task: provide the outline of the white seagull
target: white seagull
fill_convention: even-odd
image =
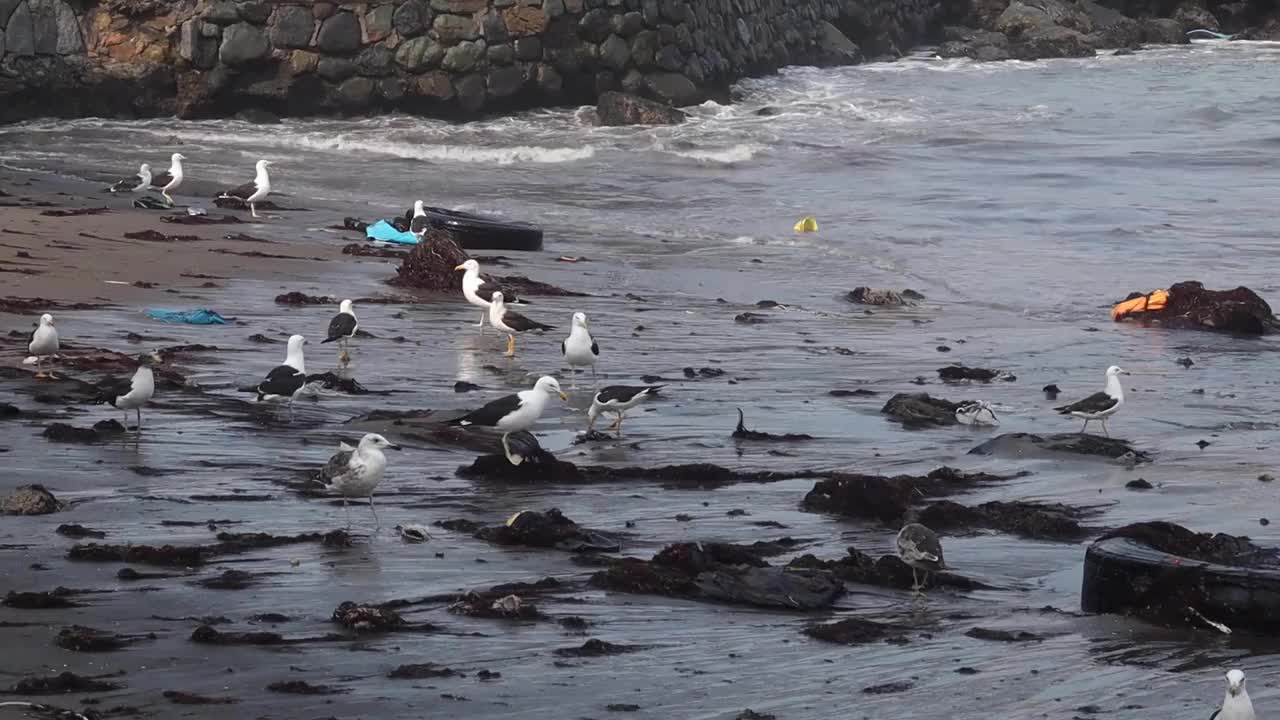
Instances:
[[[355,336],[359,325],[353,310],[353,301],[349,299],[341,300],[339,312],[331,320],[328,327],[326,339],[320,342],[326,344],[332,342],[338,342],[340,350],[339,361],[344,366],[349,360],[349,340]]]
[[[482,309],[481,321],[476,325],[482,334],[491,303],[483,297],[485,283],[480,275],[480,268],[478,262],[473,259],[469,259],[455,267],[455,271],[465,271],[462,282],[463,295],[468,302]],[[491,295],[497,288],[493,287],[487,292]]]
[[[124,178],[118,181],[107,190],[112,193],[133,192],[140,192],[145,191],[151,187],[152,181],[152,176],[151,165],[144,163],[140,165],[138,173],[132,177]]]
[[[1252,703],[1245,686],[1246,682],[1244,673],[1237,669],[1231,669],[1226,676],[1228,685],[1221,708],[1212,715],[1210,720],[1257,720]]]
[[[268,196],[271,191],[270,179],[267,170],[268,166],[274,165],[272,161],[263,159],[258,161],[255,166],[255,177],[253,181],[223,192],[219,194],[218,199],[226,199],[233,198],[238,199],[248,205],[254,218],[260,217],[256,211],[256,203],[260,202]]]
[[[430,221],[426,216],[423,201],[417,200],[414,204],[413,215],[410,220],[410,231],[420,243],[424,240],[426,233],[431,227]]]
[[[293,414],[292,402],[306,385],[306,374],[303,350],[306,340],[302,335],[292,335],[288,341],[286,358],[283,364],[272,369],[263,381],[254,388],[259,402],[265,401],[277,403],[282,402],[288,403],[291,419]]]
[[[159,359],[154,353],[138,355],[138,368],[130,378],[109,380],[99,385],[99,396],[97,402],[109,404],[124,412],[124,425],[127,429],[128,410],[135,410],[137,415],[137,430],[142,431],[141,408],[154,397],[155,388],[154,374],[151,365]]]
[[[184,173],[182,162],[186,157],[179,153],[172,153],[171,162],[169,169],[153,176],[150,183],[152,187],[158,188],[163,196],[172,204],[174,199],[169,194],[176,190],[184,180]]]
[[[514,311],[506,309],[503,292],[499,291],[494,291],[491,296],[491,300],[488,313],[490,324],[500,331],[508,333],[508,343],[505,357],[515,357],[515,334],[535,330],[551,330],[555,328],[530,319]]]
[[[561,343],[562,355],[571,368],[585,366],[590,366],[594,384],[596,380],[595,364],[599,354],[599,346],[590,334],[586,315],[581,312],[576,312],[572,317],[572,324],[569,337]],[[572,387],[576,387],[576,375],[572,382]]]
[[[569,400],[556,379],[549,375],[538,378],[532,389],[499,398],[449,423],[456,426],[473,426],[492,427],[502,432],[502,445],[506,456],[513,465],[519,465],[524,458],[512,454],[508,441],[509,434],[528,430],[534,426],[544,412],[550,396],[557,395],[564,401]]]
[[[921,595],[924,587],[919,577],[918,572],[924,572],[926,582],[929,573],[947,569],[940,540],[934,531],[919,523],[908,523],[902,528],[896,538],[897,555],[913,570],[913,591]]]
[[[369,433],[363,436],[355,448],[343,442],[339,444],[339,452],[332,455],[320,473],[319,481],[328,490],[341,495],[350,528],[350,510],[347,502],[349,498],[367,498],[375,523],[379,522],[374,508],[373,493],[383,477],[387,462],[383,449],[401,450],[400,446],[393,444],[381,435]]]
[[[962,401],[955,411],[955,417],[958,423],[963,425],[984,426],[999,426],[1000,423],[990,402],[980,401]]]
[[[1054,408],[1060,414],[1084,419],[1085,423],[1080,433],[1087,432],[1089,423],[1096,420],[1101,422],[1105,433],[1109,437],[1106,421],[1107,417],[1117,412],[1124,402],[1124,394],[1119,378],[1120,374],[1129,375],[1128,371],[1113,365],[1106,370],[1106,382],[1103,390],[1075,403]]]
[[[621,437],[621,424],[626,411],[655,395],[662,389],[665,385],[639,386],[629,386],[616,385],[603,388],[594,395],[591,406],[588,411],[589,431],[594,430],[594,424],[599,415],[605,412],[616,414],[616,421],[609,429],[616,429],[618,436]]]
[[[57,353],[60,347],[59,338],[52,315],[46,313],[41,316],[37,327],[30,336],[28,347],[29,354],[36,356],[37,372],[34,378],[41,379],[54,377],[51,373],[47,374],[43,371],[43,363],[46,358]]]

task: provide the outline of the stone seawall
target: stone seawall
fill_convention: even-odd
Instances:
[[[448,117],[463,117],[514,108],[590,102],[608,90],[623,90],[683,106],[725,94],[731,82],[793,64],[848,64],[864,59],[864,51],[848,37],[860,39],[870,55],[897,54],[922,41],[938,26],[948,0],[371,0],[362,3],[269,0],[0,0],[0,122],[38,115],[138,115],[223,116],[254,108],[281,114],[358,113],[397,109]]]

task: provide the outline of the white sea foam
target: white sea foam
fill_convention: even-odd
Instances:
[[[764,146],[756,144],[738,144],[727,148],[711,149],[665,150],[670,154],[705,163],[730,164],[746,162],[765,150]]]

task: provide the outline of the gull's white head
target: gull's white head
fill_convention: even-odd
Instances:
[[[268,160],[263,159],[256,162],[256,172],[259,174],[266,174],[266,168],[274,164],[273,162]]]
[[[171,156],[171,162],[175,167],[180,165],[181,161],[187,159],[185,156],[180,153],[173,153]]]
[[[401,450],[400,446],[392,443],[380,434],[371,433],[363,436],[359,444],[360,448],[365,449],[372,448]]]
[[[1229,696],[1235,697],[1245,692],[1245,675],[1240,669],[1232,669],[1226,674],[1228,685],[1227,692]]]
[[[585,329],[588,328],[587,318],[583,312],[575,312],[572,318],[572,322],[575,327],[581,327]]]
[[[54,326],[54,320],[52,315],[46,313],[41,316],[39,320],[40,326],[47,326],[51,327]]]
[[[502,304],[504,301],[504,294],[500,291],[494,291],[491,296],[491,301],[495,304]]]
[[[151,174],[151,166],[147,163],[142,163],[139,170],[140,174]]]
[[[562,391],[558,382],[554,377],[548,376],[542,376],[536,382],[534,386],[534,390],[540,390],[552,395],[557,395],[563,400],[568,401],[568,396]],[[499,296],[499,293],[494,294]]]
[[[340,304],[340,313],[353,313],[353,301],[350,299],[343,299]]]
[[[421,199],[414,202],[414,213],[415,217],[425,215],[424,203]]]
[[[304,336],[295,334],[289,337],[287,346],[289,354],[300,353],[303,347],[306,343]]]
[[[1125,375],[1130,375],[1131,373],[1118,366],[1112,365],[1106,371],[1106,375],[1108,378],[1115,377],[1122,374]]]
[[[475,272],[479,273],[479,265],[477,261],[473,259],[469,259],[455,267],[455,271],[459,270],[463,270],[469,273]]]

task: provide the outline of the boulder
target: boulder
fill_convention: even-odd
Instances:
[[[393,20],[396,9],[394,5],[384,4],[373,7],[365,14],[365,28],[368,42],[378,42],[390,36],[393,28]]]
[[[337,89],[336,96],[339,103],[350,109],[363,109],[369,105],[375,89],[374,81],[365,77],[352,77],[342,83]]]
[[[7,515],[40,515],[53,513],[60,509],[60,505],[52,493],[41,485],[33,484],[31,485],[20,485],[0,502],[0,511]]]
[[[683,68],[685,60],[683,53],[675,45],[665,45],[660,47],[654,58],[655,64],[661,69],[673,72],[678,72]]]
[[[335,83],[340,82],[356,74],[355,62],[347,58],[333,57],[321,57],[318,61],[315,69],[317,74],[324,79]]]
[[[232,66],[249,64],[266,58],[270,52],[270,47],[265,33],[258,27],[248,23],[242,22],[231,25],[224,30],[222,42],[219,51],[219,57],[222,63]]]
[[[1133,315],[1126,318],[1143,324],[1169,328],[1211,330],[1250,335],[1272,334],[1280,329],[1280,325],[1267,302],[1250,289],[1242,286],[1231,290],[1221,291],[1207,290],[1199,281],[1183,281],[1168,288],[1169,296],[1162,310]],[[1126,300],[1140,297],[1146,293],[1133,293]]]
[[[464,111],[472,113],[477,112],[483,108],[487,98],[485,78],[477,73],[472,73],[457,80],[454,84],[458,104]]]
[[[10,17],[5,32],[5,47],[8,54],[22,56],[35,56],[36,49],[31,10],[26,2],[17,6]]]
[[[271,15],[272,9],[272,4],[261,0],[252,0],[245,2],[240,2],[237,8],[239,16],[243,21],[259,25],[265,24]]]
[[[240,20],[240,14],[235,4],[230,0],[212,0],[203,16],[205,21],[219,25],[230,25]]]
[[[299,6],[284,5],[279,8],[269,30],[269,38],[273,46],[277,48],[294,49],[308,48],[315,29],[315,21],[310,10]]]
[[[488,95],[496,98],[507,97],[516,93],[523,87],[525,80],[523,71],[520,67],[512,66],[491,69],[488,73],[486,79],[486,84]]]
[[[395,56],[391,50],[381,46],[370,46],[361,51],[356,60],[356,69],[359,74],[371,77],[384,77],[391,74]]]
[[[56,23],[57,29],[56,52],[60,55],[82,54],[86,49],[79,21],[74,12],[65,2],[58,2],[56,12]],[[4,54],[1,49],[0,54]]]
[[[515,55],[514,50],[511,44],[503,44],[489,47],[486,53],[487,60],[490,65],[495,67],[512,65],[515,59]]]
[[[353,53],[361,47],[362,42],[360,25],[358,20],[353,13],[343,11],[331,16],[322,23],[317,38],[317,46],[323,53],[338,54],[348,54]]]
[[[61,0],[28,0],[32,22],[33,42],[35,53],[39,55],[57,55],[58,35],[57,5],[61,4]]]
[[[601,126],[652,125],[673,125],[683,123],[687,117],[685,113],[677,109],[652,100],[618,92],[606,92],[600,96],[597,106],[597,115]]]
[[[460,73],[471,70],[476,64],[484,52],[484,46],[476,42],[464,41],[448,49],[443,56],[442,67],[447,70]]]
[[[1157,44],[1189,44],[1189,39],[1182,28],[1182,24],[1177,20],[1166,18],[1144,18],[1138,21],[1142,31],[1143,42]]]
[[[427,36],[419,36],[406,41],[400,45],[396,52],[396,62],[407,71],[416,72],[437,66],[445,54],[445,48]]]
[[[1215,31],[1220,31],[1220,25],[1218,19],[1207,9],[1197,4],[1187,2],[1178,6],[1170,18],[1179,23],[1183,32],[1199,29],[1205,29]]]
[[[698,104],[704,101],[706,95],[700,90],[684,75],[677,73],[651,73],[646,76],[646,86],[649,94],[674,106],[688,106]]]
[[[934,398],[924,393],[900,393],[893,396],[883,407],[881,412],[902,423],[905,428],[922,428],[934,426],[946,426],[959,424],[955,414],[960,405],[938,398]]]
[[[823,62],[832,65],[846,65],[859,63],[861,59],[861,49],[842,32],[828,21],[820,21],[817,27],[817,45]]]
[[[939,46],[938,55],[945,58],[967,57],[980,61],[997,61],[1009,59],[1009,41],[1006,35],[998,32],[960,27],[946,27],[944,31],[944,42]]]
[[[446,100],[452,98],[455,93],[450,77],[445,71],[433,71],[424,74],[418,78],[413,89],[417,96],[439,100]]]
[[[423,34],[433,21],[430,8],[421,0],[406,0],[397,8],[393,17],[393,26],[402,38],[411,38]]]
[[[611,32],[610,13],[603,9],[597,8],[586,13],[579,22],[578,26],[580,36],[588,42],[597,43],[603,42]]]
[[[631,52],[628,43],[618,35],[611,34],[600,47],[600,59],[604,66],[619,71],[625,70],[631,59]]]
[[[522,4],[503,10],[502,16],[506,27],[512,37],[520,38],[539,35],[547,29],[548,17],[544,8],[532,7]]]
[[[1034,5],[1022,0],[1013,0],[997,19],[993,30],[1004,33],[1012,39],[1023,35],[1042,31],[1054,26],[1062,27],[1084,33],[1090,33],[1095,29],[1092,17],[1077,5],[1059,0],[1036,0]]]
[[[1096,52],[1088,38],[1080,32],[1061,26],[1051,26],[1024,33],[1011,43],[1009,52],[1014,59],[1025,60],[1033,60],[1045,58],[1088,57],[1094,56]]]
[[[454,15],[440,15],[435,20],[433,25],[434,33],[442,43],[450,44],[466,40],[475,40],[479,38],[480,30],[479,25],[473,18]]]

